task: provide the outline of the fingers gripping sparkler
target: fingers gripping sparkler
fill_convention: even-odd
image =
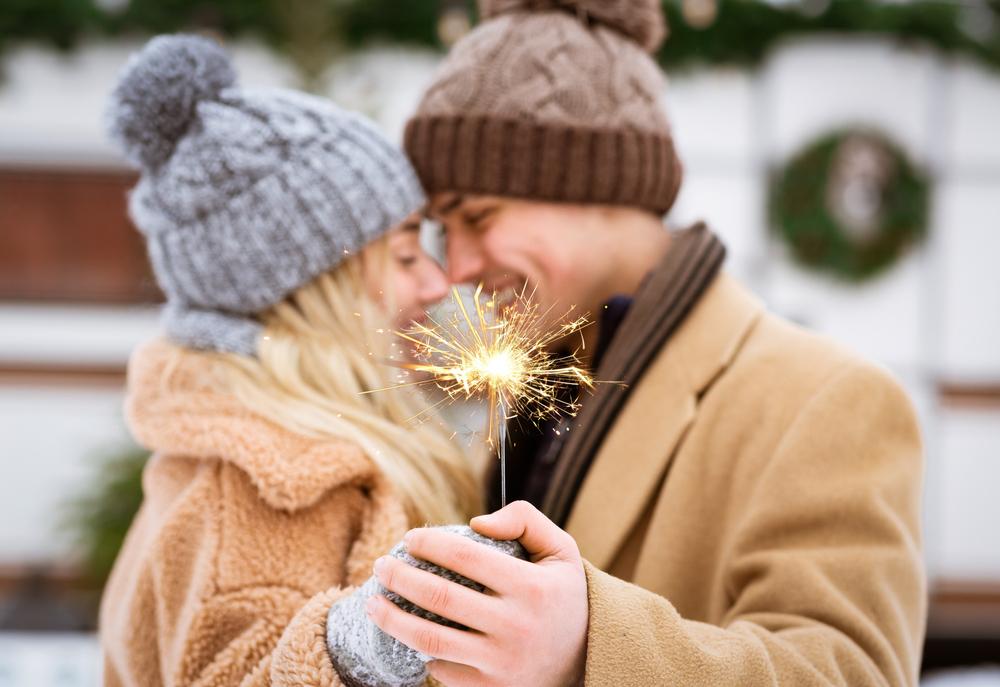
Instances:
[[[436,384],[450,400],[484,398],[489,408],[488,437],[501,462],[501,502],[506,506],[506,422],[516,417],[537,423],[546,418],[558,415],[575,415],[579,408],[577,400],[566,401],[558,391],[570,386],[592,389],[595,382],[589,372],[580,365],[575,353],[561,356],[550,352],[549,347],[555,342],[580,331],[590,323],[586,317],[579,317],[553,328],[545,328],[550,309],[542,313],[529,296],[518,294],[511,305],[499,306],[495,294],[485,302],[482,293],[483,287],[479,284],[474,295],[475,311],[471,314],[457,289],[452,289],[455,311],[441,322],[431,318],[427,323],[418,323],[410,331],[395,333],[414,345],[417,363],[397,363],[400,367],[431,375],[427,383]]]

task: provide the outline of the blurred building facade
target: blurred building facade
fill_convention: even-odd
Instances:
[[[1000,237],[1000,75],[965,60],[878,39],[814,38],[781,46],[758,69],[704,69],[673,75],[664,96],[687,174],[679,200],[667,221],[678,227],[703,218],[725,239],[730,251],[728,267],[778,313],[831,336],[890,368],[909,390],[920,415],[927,443],[925,547],[933,588],[931,631],[942,637],[1000,639],[1000,542],[993,533],[1000,520]],[[124,217],[124,192],[135,179],[105,139],[100,114],[116,73],[137,43],[94,41],[67,57],[27,45],[9,53],[0,90],[0,575],[0,591],[11,591],[37,570],[72,578],[72,548],[60,529],[65,500],[93,475],[99,457],[129,444],[120,413],[125,364],[131,347],[157,332],[156,293],[137,240]],[[881,276],[860,284],[850,284],[798,267],[768,226],[768,186],[776,170],[806,143],[831,130],[854,125],[877,128],[897,142],[932,178],[930,237]],[[369,113],[395,138],[439,59],[434,52],[384,47],[346,56],[332,67],[323,89],[340,104]],[[243,81],[252,85],[296,85],[295,69],[258,44],[231,44]]]

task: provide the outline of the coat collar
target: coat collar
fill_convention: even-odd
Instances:
[[[127,394],[125,406],[126,420],[135,439],[149,450],[162,454],[230,463],[247,474],[263,500],[273,508],[292,512],[312,506],[328,491],[342,485],[352,484],[370,487],[378,481],[379,476],[372,463],[358,446],[345,440],[312,439],[292,432],[246,409],[233,396],[219,392],[213,381],[218,373],[211,357],[191,352],[157,338],[139,347],[129,361]]]
[[[661,481],[680,441],[697,415],[697,398],[731,362],[763,311],[761,303],[724,272],[716,278],[684,322],[652,362],[634,388],[603,443],[583,483],[568,520],[566,529],[576,540],[583,556],[600,568],[606,568],[643,512]]]

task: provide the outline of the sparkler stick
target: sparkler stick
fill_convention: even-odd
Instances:
[[[548,350],[553,343],[580,331],[590,323],[585,317],[578,317],[553,328],[545,329],[550,310],[541,313],[529,295],[515,294],[513,303],[500,307],[495,294],[485,303],[480,284],[474,294],[474,318],[457,288],[452,293],[456,311],[442,322],[431,318],[428,323],[418,323],[409,331],[395,333],[414,345],[417,363],[395,363],[402,368],[430,375],[430,379],[415,384],[434,383],[446,394],[446,402],[460,399],[486,398],[489,409],[488,441],[494,446],[501,463],[501,503],[506,506],[506,456],[507,422],[516,417],[536,423],[546,418],[561,415],[575,415],[579,407],[577,400],[566,400],[558,393],[569,385],[592,389],[595,381],[574,354],[558,356]]]
[[[504,402],[501,399],[498,403],[498,450],[500,462],[501,492],[501,509],[507,505],[506,472],[506,442],[507,436],[506,411]]]

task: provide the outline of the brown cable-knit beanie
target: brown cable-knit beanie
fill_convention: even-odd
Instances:
[[[405,129],[405,146],[428,193],[446,191],[509,196],[551,201],[630,205],[663,214],[672,206],[683,176],[666,117],[659,103],[664,84],[662,74],[649,53],[659,48],[666,31],[660,0],[479,0],[482,23],[454,46]]]

